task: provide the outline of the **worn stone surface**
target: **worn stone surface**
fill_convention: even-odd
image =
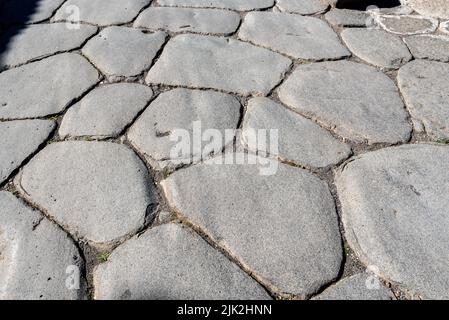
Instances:
[[[398,83],[408,109],[415,120],[422,124],[422,126],[418,126],[417,131],[425,130],[428,134],[437,139],[441,138],[445,139],[449,138],[449,84],[448,80],[449,74],[449,65],[444,63],[419,60],[415,60],[406,65],[399,70],[398,77]]]
[[[329,6],[329,4],[322,0],[277,0],[276,3],[277,7],[282,11],[300,14],[307,15],[324,12]]]
[[[0,247],[1,251],[0,268],[0,300],[63,300],[82,299],[86,298],[85,283],[83,278],[79,278],[81,287],[77,290],[66,287],[66,280],[70,274],[65,273],[69,266],[77,267],[80,273],[85,265],[78,250],[71,239],[59,228],[40,214],[27,206],[8,192],[0,191]]]
[[[401,0],[401,2],[404,2],[419,13],[425,16],[430,16],[440,18],[449,18],[449,8],[448,4],[446,0]]]
[[[242,39],[266,47],[295,58],[312,60],[333,59],[349,56],[350,52],[342,45],[334,31],[323,21],[317,18],[296,15],[283,13],[263,12],[251,12],[246,15],[238,35]]]
[[[154,168],[160,170],[166,167],[172,167],[206,158],[213,149],[205,148],[209,140],[206,136],[206,130],[217,129],[221,136],[216,152],[220,152],[225,145],[233,141],[234,135],[226,136],[225,129],[237,129],[240,116],[240,105],[237,99],[227,94],[210,91],[179,89],[174,90],[163,93],[153,102],[131,128],[128,133],[128,138],[132,144],[140,153],[144,155]],[[184,129],[190,141],[187,150],[178,150],[179,140],[178,131]],[[193,148],[197,138],[206,140],[203,143],[204,148]],[[175,148],[179,156],[173,157],[172,152]]]
[[[117,137],[124,130],[127,125],[131,123],[138,113],[146,107],[153,95],[152,90],[148,87],[143,85],[127,83],[120,83],[103,86],[96,88],[87,95],[79,102],[70,108],[63,118],[59,131],[59,135],[63,138],[68,136],[73,137],[89,136],[94,138]]]
[[[143,28],[154,30],[167,30],[173,32],[187,32],[211,34],[229,34],[235,32],[240,23],[240,16],[234,12],[225,10],[180,8],[162,7],[150,7],[140,14],[134,23],[134,27]]]
[[[0,119],[14,119],[45,116],[59,113],[65,109],[74,99],[78,98],[99,81],[99,73],[89,64],[87,60],[78,54],[68,53],[64,53],[13,69],[0,73]]]
[[[124,27],[119,27],[113,26],[102,30],[100,34],[89,41],[82,49],[82,53],[89,59],[107,76],[110,81],[117,81],[121,79],[135,78],[150,67],[157,53],[165,41],[166,35],[164,32],[148,33],[144,33],[140,30]]]
[[[146,78],[147,83],[185,86],[195,88],[213,88],[225,91],[239,93],[246,95],[251,94],[266,94],[277,84],[291,63],[289,59],[265,49],[256,47],[240,41],[216,37],[193,35],[179,35],[168,42],[160,58],[151,69]]]
[[[339,162],[349,156],[351,151],[349,147],[332,137],[330,133],[313,122],[266,98],[254,98],[249,101],[243,124],[243,130],[256,129],[254,130],[264,129],[268,130],[273,129],[277,129],[279,138],[278,145],[279,150],[278,154],[272,155],[284,160],[286,160],[311,167],[325,167]],[[269,150],[259,150],[258,146],[251,142],[248,147],[253,151],[265,152]],[[248,137],[244,133],[243,137],[246,145],[252,138]]]
[[[281,101],[299,112],[307,115],[328,127],[343,137],[358,142],[365,141],[370,144],[377,143],[395,143],[406,140],[410,137],[411,129],[407,121],[407,115],[395,84],[387,76],[373,68],[366,65],[345,61],[327,62],[299,66],[278,90]]]
[[[0,22],[18,24],[16,23],[25,24],[34,23],[43,21],[50,18],[53,14],[53,13],[65,0],[22,0],[18,1],[9,1],[5,3],[0,12]]]
[[[439,30],[444,33],[449,34],[449,21],[444,21],[440,23]]]
[[[413,15],[379,15],[375,18],[381,26],[387,31],[397,34],[404,35],[410,35],[417,34],[430,33],[436,30],[438,26],[438,21],[434,19]]]
[[[28,163],[15,181],[15,185],[24,196],[44,210],[56,221],[63,226],[76,237],[84,238],[95,244],[104,244],[112,242],[137,231],[145,224],[147,208],[155,206],[155,192],[152,182],[144,165],[136,155],[125,146],[113,143],[105,142],[70,141],[50,144]]]
[[[192,7],[213,8],[233,9],[234,10],[245,11],[249,10],[269,8],[274,5],[274,0],[248,0],[244,1],[238,0],[158,0],[158,4],[162,6]]]
[[[449,146],[437,145],[415,144],[389,148],[365,154],[348,164],[337,176],[336,182],[342,209],[342,214],[346,237],[351,247],[366,265],[372,265],[377,267],[379,275],[425,298],[438,299],[448,299],[449,275],[449,265],[446,260],[449,255],[449,222],[448,215],[449,171],[447,167],[447,160],[449,156]]]
[[[371,21],[369,13],[362,11],[343,9],[333,9],[324,15],[326,19],[332,26],[349,27],[361,27],[365,26]]]
[[[106,263],[99,265],[94,272],[95,294],[95,299],[126,299],[175,300],[232,299],[271,299],[265,290],[228,259],[208,244],[195,233],[178,224],[170,223],[147,231],[139,237],[129,240],[113,252]]]
[[[403,64],[412,59],[412,57],[407,47],[399,36],[394,35],[382,30],[359,28],[350,28],[344,30],[341,34],[342,39],[351,51],[355,55],[369,63],[382,68],[398,68]]]
[[[416,59],[426,59],[439,61],[444,62],[449,62],[449,37],[445,36],[429,35],[418,35],[414,36],[410,36],[403,39]]]

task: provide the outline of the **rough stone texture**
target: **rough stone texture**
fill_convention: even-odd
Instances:
[[[5,2],[5,5],[1,8],[0,15],[0,22],[11,23],[15,23],[26,24],[40,22],[44,20],[49,19],[53,14],[53,13],[65,0],[22,0],[18,1],[11,1]]]
[[[373,275],[366,273],[361,273],[345,278],[328,288],[322,293],[311,300],[393,300],[394,296],[391,291],[381,284],[379,280]]]
[[[230,165],[216,164],[223,158],[219,157],[174,173],[161,183],[169,203],[179,212],[208,233],[217,242],[225,248],[255,275],[275,291],[294,294],[304,297],[314,292],[337,276],[342,258],[340,237],[337,224],[334,202],[325,183],[306,171],[277,163],[277,172],[273,175],[261,175],[259,171],[261,164]],[[275,160],[262,159],[270,165],[275,165]]]
[[[182,89],[174,89],[174,90],[163,93],[154,101],[130,129],[128,133],[128,138],[132,144],[151,164],[155,169],[160,170],[166,167],[175,167],[182,164],[172,160],[183,160],[188,163],[197,161],[208,156],[211,151],[206,148],[193,149],[195,136],[194,121],[201,121],[200,126],[199,138],[201,139],[207,129],[218,129],[223,138],[219,140],[222,145],[218,152],[227,144],[233,141],[234,135],[226,137],[224,130],[229,129],[236,129],[240,116],[240,105],[237,99],[229,95],[211,91],[206,91]],[[174,130],[186,130],[191,141],[190,148],[177,158],[172,158],[171,152],[179,142]],[[203,148],[209,142],[204,136]],[[172,140],[171,134],[174,134],[175,141]]]
[[[101,26],[106,26],[116,24],[122,24],[130,22],[138,15],[141,9],[150,4],[151,0],[94,0],[96,1],[88,0],[67,0],[64,4],[56,13],[54,19],[55,21],[66,20],[72,21],[73,12],[68,8],[71,6],[79,7],[80,21]]]
[[[448,34],[449,34],[449,21],[443,21],[445,22],[441,22],[439,28],[440,31],[445,33]]]
[[[67,267],[72,266],[78,267],[81,273],[84,266],[84,262],[72,240],[59,228],[36,211],[31,209],[8,192],[0,191],[0,248],[1,252],[0,267],[0,300],[63,300],[82,299],[86,296],[84,279],[80,278],[80,290],[71,290],[66,287],[66,279],[71,275],[66,273]]]
[[[146,82],[150,83],[185,86],[196,88],[211,88],[248,95],[253,94],[267,94],[274,86],[280,82],[281,78],[291,63],[289,59],[265,49],[256,47],[240,41],[216,37],[193,35],[180,35],[169,41],[161,56],[147,75]]]
[[[436,30],[438,26],[438,21],[430,18],[426,18],[421,16],[411,15],[377,15],[376,18],[381,27],[388,31],[392,33],[403,35],[410,35],[426,33],[430,33]]]
[[[279,152],[276,156],[282,159],[311,167],[325,167],[332,164],[335,164],[348,157],[351,152],[349,147],[332,137],[330,133],[313,122],[266,98],[254,98],[249,101],[243,125],[243,130],[251,129],[265,129],[269,131],[271,129],[278,129],[279,145]],[[249,149],[255,152],[258,151],[263,152],[268,150],[258,150],[257,145],[250,145]],[[246,144],[248,143],[248,137],[243,133],[243,138]]]
[[[79,97],[99,81],[99,73],[80,55],[71,53],[65,53],[0,73],[0,119],[13,119],[45,116],[59,113],[63,110],[75,99]]]
[[[64,117],[59,130],[59,134],[62,138],[69,136],[73,137],[90,136],[94,138],[117,137],[125,128],[128,124],[132,122],[139,112],[145,108],[153,95],[152,90],[148,87],[143,85],[126,83],[108,85],[96,88],[87,95],[79,102],[70,108]]]
[[[135,78],[150,67],[157,53],[165,41],[167,35],[163,32],[158,32],[150,34],[144,33],[140,30],[124,27],[119,27],[113,26],[102,30],[100,34],[89,41],[82,49],[82,53],[89,59],[107,76],[110,81],[115,81],[123,79]]]
[[[415,36],[411,36],[404,38],[405,43],[407,44],[411,52],[416,59],[426,59],[439,61],[444,62],[449,62],[449,37],[445,36],[429,35],[417,35]]]
[[[419,13],[426,16],[430,16],[440,18],[449,18],[449,8],[448,4],[446,0],[400,0],[415,10]]]
[[[417,127],[417,131],[425,130],[430,135],[435,138],[441,138],[445,139],[449,138],[449,84],[448,80],[449,74],[449,65],[444,63],[419,60],[415,60],[406,65],[399,70],[398,77],[398,83],[406,104],[413,118],[422,124]]]
[[[70,141],[50,144],[28,163],[24,169],[14,181],[21,194],[44,210],[56,221],[63,226],[76,237],[84,238],[96,244],[105,244],[121,238],[126,235],[137,231],[145,224],[147,208],[153,207],[155,203],[155,192],[145,166],[135,154],[125,146],[113,143],[103,142]]]
[[[382,30],[358,28],[349,28],[351,29],[346,29],[341,33],[341,37],[353,54],[373,65],[384,68],[398,68],[403,64],[412,59],[412,57],[407,47],[400,37],[386,32]]]
[[[402,287],[429,299],[448,299],[449,267],[447,260],[449,256],[449,220],[448,215],[449,197],[449,171],[447,166],[449,155],[449,146],[417,144],[389,148],[365,154],[347,165],[342,172],[337,175],[336,183],[342,208],[343,221],[348,242],[364,264],[376,266],[380,276],[397,283]]]
[[[274,0],[247,0],[243,1],[239,0],[158,0],[158,4],[162,6],[192,7],[215,8],[231,9],[241,11],[245,11],[257,9],[271,8],[274,4]]]
[[[300,14],[307,15],[323,12],[329,7],[329,4],[322,0],[276,0],[277,7],[282,11]]]
[[[323,21],[317,18],[300,16],[292,14],[268,12],[251,12],[246,15],[238,35],[242,39],[274,50],[296,58],[312,60],[333,59],[349,56],[350,52],[341,44],[335,32]]]
[[[42,120],[24,120],[18,121],[0,122],[0,137],[2,137],[0,141],[0,184],[17,168],[21,165],[21,163],[37,149],[49,136],[55,126],[54,121]]]
[[[106,263],[99,265],[94,272],[95,294],[95,299],[137,299],[164,300],[243,299],[271,299],[264,289],[224,256],[208,244],[195,233],[180,225],[171,223],[149,230],[139,237],[129,240],[113,252]]]
[[[240,17],[238,13],[224,10],[206,9],[174,8],[158,7],[150,7],[140,14],[134,23],[134,27],[144,28],[154,30],[167,30],[173,32],[187,32],[213,34],[230,34],[236,31],[240,22]]]
[[[42,58],[54,54],[80,47],[86,39],[93,35],[97,30],[95,26],[81,25],[79,29],[68,29],[64,23],[56,23],[52,24],[47,24],[31,25],[24,28],[15,28],[4,34],[0,40],[0,47],[7,49],[0,53],[0,69],[20,65],[35,59]]]
[[[362,11],[343,9],[333,9],[324,15],[326,19],[330,24],[334,26],[347,27],[362,27],[367,25],[367,22],[369,22],[370,14]]]

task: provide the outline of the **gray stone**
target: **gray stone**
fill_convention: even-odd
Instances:
[[[287,12],[300,14],[305,15],[309,15],[324,12],[329,6],[329,4],[322,0],[277,0],[276,5],[283,11]]]
[[[438,21],[434,19],[424,17],[415,15],[377,15],[376,19],[379,25],[387,31],[397,34],[404,35],[410,35],[428,33],[432,33],[437,29],[438,25]]]
[[[418,35],[406,37],[404,40],[408,46],[411,52],[416,59],[426,59],[439,61],[444,62],[449,62],[449,37],[445,36],[429,35]]]
[[[398,84],[403,96],[408,109],[415,120],[420,122],[427,133],[433,137],[445,139],[449,138],[449,84],[448,80],[449,74],[449,65],[444,63],[419,60],[415,60],[406,65],[399,70],[398,77]],[[417,127],[418,131],[422,130]]]
[[[292,14],[268,12],[251,12],[246,15],[239,32],[239,38],[271,49],[290,56],[294,58],[311,60],[334,59],[350,56],[350,52],[341,44],[336,33],[323,21],[317,18],[300,16]]]
[[[48,19],[52,16],[54,12],[65,0],[21,0],[19,1],[7,1],[0,12],[0,22],[11,23],[17,23],[24,24],[35,23],[43,21]],[[28,8],[25,10],[29,10],[28,14],[24,15],[24,8]],[[32,7],[32,10],[28,9]]]
[[[69,300],[86,298],[85,283],[81,273],[84,267],[84,262],[77,248],[67,234],[36,211],[31,209],[8,192],[0,191],[0,250],[1,254],[0,265],[0,300]],[[76,273],[76,267],[81,277],[73,280],[80,280],[80,288],[76,290],[66,286],[67,280],[70,274],[65,272],[70,268]]]
[[[46,211],[49,216],[67,229],[73,236],[91,241],[95,245],[109,244],[139,230],[144,224],[147,218],[146,210],[155,206],[155,192],[152,182],[144,165],[136,155],[124,145],[106,142],[69,141],[50,144],[36,156],[25,167],[15,179],[15,184],[20,193],[30,201]]]
[[[55,23],[51,24],[45,24],[31,25],[24,28],[14,28],[5,34],[0,41],[0,46],[7,49],[0,54],[0,69],[20,65],[35,59],[43,58],[52,54],[59,53],[80,47],[86,39],[93,35],[97,30],[95,26],[81,25],[79,29],[68,29],[64,23]]]
[[[149,34],[133,28],[121,27],[112,26],[102,30],[100,34],[90,40],[82,49],[82,53],[89,59],[107,76],[110,81],[119,81],[125,79],[132,79],[137,77],[150,67],[157,53],[165,41],[167,35],[163,32],[158,32]]]
[[[243,1],[239,0],[158,0],[158,4],[162,6],[192,7],[215,8],[229,9],[243,11],[258,9],[271,8],[274,4],[274,0],[247,0]]]
[[[166,225],[156,227],[137,237],[133,238],[122,245],[112,253],[107,262],[98,266],[94,273],[95,299],[101,299],[165,300],[244,299],[271,299],[265,290],[223,255],[216,250],[195,233],[180,225],[171,223]]]
[[[174,173],[161,183],[169,204],[194,224],[198,226],[235,257],[258,279],[276,293],[293,294],[303,298],[313,293],[337,276],[342,258],[342,249],[334,203],[326,183],[304,170],[285,165],[272,160],[249,156],[247,164],[222,164],[225,158],[219,157]],[[265,175],[260,170],[262,166],[278,169]],[[254,160],[257,164],[249,164]]]
[[[218,131],[223,138],[218,141],[221,148],[217,148],[216,152],[221,152],[224,146],[233,141],[235,135],[225,136],[225,129],[237,129],[240,116],[240,104],[232,95],[210,91],[179,89],[174,90],[163,93],[151,104],[131,128],[128,133],[128,138],[133,146],[140,152],[155,169],[160,170],[166,167],[174,168],[179,165],[194,162],[207,157],[212,150],[208,149],[205,135],[207,130],[213,129]],[[191,142],[187,150],[180,150],[181,154],[175,158],[171,154],[178,144],[178,138],[174,141],[172,137],[179,138],[174,130],[185,130]],[[199,128],[198,139],[204,139],[203,143],[204,147],[194,151],[193,143],[197,132],[195,128]],[[196,121],[200,121],[199,127],[194,126]]]
[[[191,35],[179,35],[168,42],[161,56],[149,72],[146,79],[147,83],[185,86],[193,88],[213,88],[225,91],[247,95],[251,94],[266,95],[275,85],[279,83],[291,63],[289,59],[265,49],[256,47],[246,43],[232,39],[207,36]]]
[[[152,90],[148,87],[143,85],[127,83],[105,85],[97,88],[87,95],[79,102],[70,108],[65,114],[59,129],[59,135],[63,138],[88,136],[95,138],[117,137],[125,128],[128,124],[132,122],[139,112],[145,108],[153,95]]]
[[[172,8],[166,7],[150,7],[140,14],[134,23],[134,27],[144,28],[154,30],[167,30],[173,32],[187,32],[211,34],[230,34],[236,31],[240,23],[240,16],[235,12],[225,10],[211,9]]]
[[[294,109],[323,124],[341,136],[357,142],[366,142],[370,144],[379,143],[395,143],[408,140],[411,133],[403,103],[394,82],[385,75],[372,67],[348,61],[339,61],[337,62],[325,62],[299,66],[279,89],[279,96],[282,102]]]
[[[440,23],[439,30],[444,33],[449,34],[449,21],[444,21]]]
[[[419,13],[425,16],[430,16],[440,18],[449,18],[449,8],[448,4],[446,0],[401,0],[403,3],[408,5]]]
[[[376,267],[378,276],[398,284],[403,288],[430,299],[448,299],[449,275],[449,220],[448,215],[449,197],[449,171],[447,166],[449,155],[449,147],[442,145],[415,144],[388,148],[362,155],[346,166],[337,174],[336,183],[342,208],[342,215],[347,241],[364,264]]]
[[[52,121],[44,120],[24,120],[18,121],[0,122],[0,137],[3,137],[0,141],[0,184],[16,169],[21,165],[24,160],[37,150],[40,145],[47,139],[54,128],[56,124]]]
[[[97,83],[99,80],[99,73],[92,67],[88,61],[78,54],[68,53],[64,53],[52,57],[16,68],[0,73],[0,119],[15,119],[47,116],[60,113],[74,100],[78,98]]]
[[[278,129],[279,144],[279,153],[271,156],[275,156],[281,159],[312,167],[324,167],[338,163],[349,156],[351,150],[349,147],[332,137],[330,133],[313,122],[266,98],[253,98],[248,103],[247,110],[243,124],[243,130],[253,129],[257,130],[262,129]],[[258,150],[257,145],[253,144],[248,146],[251,151],[255,151],[263,152],[267,150]],[[246,144],[251,140],[244,134],[242,135]]]
[[[334,26],[345,27],[361,27],[365,26],[371,21],[369,13],[361,11],[344,9],[333,9],[325,14],[325,18],[330,24]]]
[[[345,29],[341,34],[342,39],[353,54],[369,63],[382,68],[397,69],[403,64],[412,59],[412,57],[407,47],[401,39],[401,38],[382,30],[359,28],[351,28],[349,29]]]

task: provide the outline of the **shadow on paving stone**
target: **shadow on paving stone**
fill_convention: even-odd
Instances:
[[[336,8],[341,9],[345,9],[360,10],[364,11],[370,6],[375,6],[381,8],[391,8],[396,7],[401,5],[401,4],[399,0],[338,0],[336,4]]]

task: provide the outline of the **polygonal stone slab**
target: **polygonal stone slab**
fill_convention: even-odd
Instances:
[[[320,0],[277,0],[276,4],[278,8],[282,11],[300,14],[307,15],[318,13],[325,11],[330,5],[324,1]]]
[[[395,84],[385,75],[372,67],[348,61],[339,61],[337,62],[325,62],[299,66],[279,89],[279,96],[282,102],[294,109],[314,119],[330,128],[343,137],[359,142],[365,141],[370,144],[379,143],[395,143],[407,140],[410,136],[411,130],[403,104]]]
[[[396,283],[407,289],[419,294],[425,298],[436,299],[448,299],[449,275],[449,213],[447,209],[449,205],[449,170],[448,166],[449,146],[437,145],[416,144],[389,148],[365,154],[345,166],[337,176],[336,181],[339,196],[342,207],[342,214],[346,237],[352,248],[364,264],[376,267],[380,276]]]
[[[179,35],[168,42],[161,56],[149,72],[146,79],[147,83],[185,86],[193,88],[213,88],[229,92],[240,93],[245,95],[254,94],[262,95],[266,94],[279,82],[291,63],[289,59],[265,49],[254,46],[237,40],[217,37],[193,35]]]
[[[65,109],[71,102],[79,97],[98,82],[99,78],[99,74],[90,64],[87,60],[78,54],[68,53],[64,53],[0,73],[0,119],[15,119],[46,116],[59,113]]]
[[[18,23],[23,24],[36,23],[48,19],[52,16],[54,12],[65,0],[22,0],[18,1],[7,1],[0,12],[0,22],[11,23]]]
[[[371,22],[369,13],[361,11],[344,9],[333,9],[324,15],[326,19],[330,24],[334,26],[355,27],[360,27],[367,26],[367,23]]]
[[[84,299],[86,295],[85,281],[82,277],[82,271],[84,267],[84,262],[77,248],[65,232],[37,212],[28,207],[8,192],[0,191],[0,250],[1,254],[0,265],[0,299],[5,300],[61,300]],[[67,287],[70,272],[72,272],[75,288]],[[75,287],[79,281],[79,288]]]
[[[242,39],[271,49],[298,59],[318,60],[327,59],[335,59],[349,56],[350,52],[341,44],[336,33],[323,21],[319,19],[311,17],[306,17],[292,14],[268,12],[251,12],[246,15],[238,35]]]
[[[158,4],[162,6],[192,7],[215,8],[229,9],[243,11],[268,8],[274,6],[274,0],[247,0],[243,1],[239,0],[158,0]]]
[[[446,0],[400,0],[404,2],[419,13],[425,16],[430,16],[440,18],[449,18],[449,8],[448,4]]]
[[[375,18],[381,26],[387,31],[397,34],[404,35],[409,35],[427,33],[431,33],[437,29],[438,25],[438,21],[434,19],[424,17],[415,15],[379,15]]]
[[[449,37],[445,36],[431,35],[418,35],[414,36],[410,36],[403,39],[416,59],[426,59],[439,61],[444,62],[449,62]]]
[[[65,114],[59,129],[59,135],[64,138],[68,136],[73,137],[90,136],[96,138],[117,137],[125,128],[148,103],[153,95],[153,91],[148,87],[143,85],[127,83],[120,83],[103,86],[96,88],[87,95],[79,102],[70,108]]]
[[[96,244],[108,244],[138,231],[145,224],[147,217],[147,209],[152,209],[155,205],[155,192],[152,182],[144,165],[136,155],[125,146],[113,143],[102,142],[70,141],[50,144],[28,163],[15,181],[15,185],[25,197],[45,210],[52,218],[71,232],[74,236],[86,239]]]
[[[107,262],[98,266],[94,272],[95,294],[95,299],[148,299],[152,300],[169,299],[181,300],[204,299],[271,299],[265,290],[239,268],[193,232],[180,225],[170,223],[147,231],[143,234],[128,241],[122,245],[112,253]]]

